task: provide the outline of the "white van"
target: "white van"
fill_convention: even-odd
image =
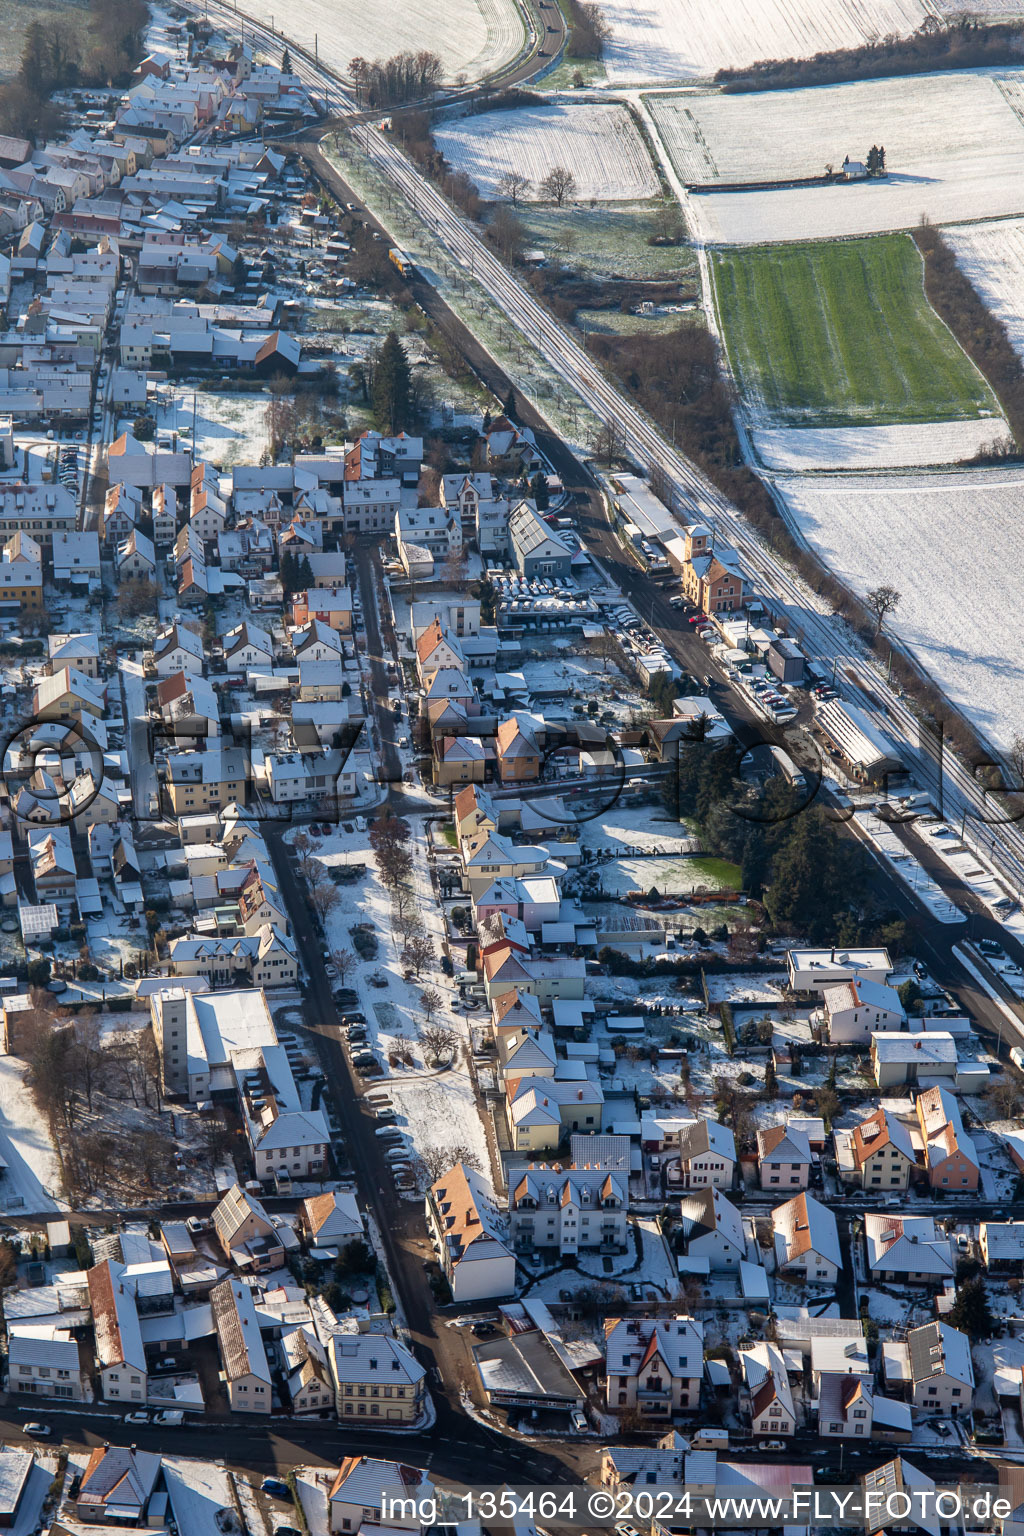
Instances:
[[[1018,1046],[1012,1048],[1010,1052],[1010,1058],[1013,1063],[1019,1070],[1024,1071],[1024,1049]]]

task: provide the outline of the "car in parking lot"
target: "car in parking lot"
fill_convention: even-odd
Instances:
[[[137,1410],[126,1415],[125,1422],[135,1424],[149,1424],[152,1418],[148,1412],[141,1410]]]
[[[31,1437],[40,1439],[52,1437],[52,1430],[50,1426],[37,1421],[29,1421],[24,1425],[25,1433]]]
[[[288,1486],[283,1480],[273,1477],[264,1477],[260,1486],[263,1493],[276,1497],[286,1499],[291,1499],[291,1492]]]
[[[498,1334],[499,1330],[493,1323],[487,1322],[481,1322],[474,1325],[472,1329],[474,1336],[480,1339],[489,1339],[494,1337]]]

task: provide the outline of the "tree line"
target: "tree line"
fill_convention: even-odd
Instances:
[[[563,7],[568,23],[567,54],[574,59],[599,59],[603,53],[604,45],[610,34],[610,29],[598,6],[585,0],[566,0]]]
[[[904,38],[894,34],[853,48],[819,53],[812,57],[761,61],[750,66],[721,69],[714,77],[724,90],[731,93],[788,89],[847,81],[1020,63],[1024,36],[1024,24],[1017,22],[986,24],[968,17],[957,17],[944,24],[930,16],[913,35]]]
[[[853,945],[867,941],[886,942],[898,948],[903,938],[903,927],[897,913],[876,911],[871,903],[872,873],[866,852],[852,837],[846,836],[822,804],[805,805],[806,792],[796,790],[776,776],[754,789],[739,778],[736,743],[681,743],[676,775],[666,786],[665,801],[672,814],[695,826],[706,852],[739,863],[746,895],[762,904],[768,924],[777,932],[804,934],[810,942]]]
[[[382,107],[402,104],[429,96],[440,86],[443,76],[443,63],[439,56],[427,50],[414,51],[406,50],[386,59],[369,61],[361,57],[353,58],[350,67],[350,73],[357,90],[357,99],[365,106]]]
[[[921,224],[913,235],[925,265],[925,289],[929,301],[991,386],[1003,409],[1018,449],[1024,442],[1024,366],[1010,339],[1006,325],[989,310],[957,262],[953,251],[938,229],[928,224]]]
[[[51,92],[76,86],[107,88],[126,84],[141,53],[148,14],[144,0],[92,0],[80,22],[73,14],[44,23],[36,19],[27,29],[17,76],[0,87],[0,131],[36,142],[53,134],[61,126],[61,113],[49,100]]]

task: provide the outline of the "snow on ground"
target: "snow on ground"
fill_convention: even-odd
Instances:
[[[601,9],[612,33],[603,53],[609,80],[615,82],[707,77],[722,67],[747,65],[763,59],[813,56],[817,52],[852,47],[893,32],[907,34],[919,27],[929,10],[923,0],[835,0],[824,6],[817,0],[718,0],[711,6],[704,0],[603,0]]]
[[[285,42],[289,38],[312,51],[316,45],[321,62],[344,72],[356,55],[371,60],[390,57],[399,49],[411,51],[429,50],[441,56],[449,80],[464,72],[472,80],[514,59],[524,40],[524,29],[515,0],[448,0],[440,7],[427,0],[378,0],[373,6],[339,5],[336,0],[304,0],[294,6],[270,0],[239,0],[238,13],[275,26]]]
[[[888,175],[883,179],[692,195],[689,207],[709,243],[750,244],[863,234],[913,227],[925,213],[934,223],[993,218],[1024,212],[1024,184],[1017,170],[1024,145],[1024,76],[1018,73],[981,71],[825,86],[802,90],[726,95],[663,95],[646,99],[679,177],[690,183],[779,181],[823,175],[827,163],[839,170],[846,155],[861,160],[872,143],[884,143]],[[955,144],[949,141],[949,122],[959,123]]]
[[[487,198],[495,195],[502,175],[513,169],[530,178],[530,198],[544,198],[539,185],[554,167],[566,167],[578,182],[572,201],[602,200],[607,201],[658,197],[659,184],[646,147],[624,106],[576,102],[535,108],[487,113],[445,123],[435,130],[436,145],[455,168],[465,170]]]
[[[370,1046],[384,1065],[384,1074],[366,1079],[368,1087],[386,1086],[392,1095],[398,1127],[408,1132],[414,1151],[422,1157],[438,1149],[466,1147],[483,1171],[489,1168],[487,1141],[461,1044],[468,1044],[470,1023],[451,1006],[455,996],[451,983],[436,969],[425,969],[420,977],[405,981],[400,956],[402,941],[393,929],[391,902],[379,881],[365,831],[346,832],[343,825],[334,828],[322,842],[321,860],[327,867],[348,861],[366,862],[369,871],[357,884],[339,886],[340,902],[327,918],[328,944],[333,951],[352,948],[351,928],[357,923],[372,923],[379,947],[376,959],[356,963],[344,984],[356,988],[366,1020]],[[446,1024],[461,1040],[451,1069],[439,1074],[427,1065],[418,1036],[425,1015],[419,999],[427,987],[439,991],[444,999],[435,1022]],[[413,856],[412,882],[424,930],[440,954],[441,918],[428,873],[423,840],[414,833],[409,846]],[[413,1065],[388,1062],[408,1050]],[[384,977],[386,986],[372,986],[370,976]],[[429,1182],[422,1166],[419,1170],[422,1186]]]
[[[196,390],[193,412],[193,390],[174,386],[164,391],[158,413],[158,427],[178,430],[186,439],[180,446],[187,451],[195,421],[195,454],[220,468],[238,464],[259,464],[267,445],[265,417],[268,400],[267,394],[219,394]]]
[[[788,516],[814,549],[841,578],[860,593],[885,582],[894,585],[901,594],[900,608],[888,624],[912,649],[943,691],[993,744],[1006,749],[1024,720],[1024,627],[1014,621],[1024,601],[1024,523],[1021,518],[1024,477],[1019,471],[982,470],[893,478],[835,476],[806,479],[779,477],[777,482]]]
[[[913,468],[955,464],[971,458],[982,448],[1008,435],[1001,418],[991,418],[947,423],[902,424],[843,428],[770,428],[754,431],[751,435],[758,458],[767,468],[797,472],[824,469],[866,470],[905,467]]]
[[[870,810],[858,810],[855,815],[855,821],[863,835],[875,848],[895,876],[911,889],[936,922],[958,924],[964,922],[964,913],[948,899],[940,887],[914,858],[890,826]]]
[[[192,1536],[222,1536],[222,1530],[216,1518],[219,1511],[226,1509],[234,1513],[235,1508],[229,1472],[207,1461],[165,1456],[163,1462],[164,1475],[172,1509],[178,1530]]]
[[[0,1055],[0,1154],[9,1165],[0,1188],[0,1209],[10,1210],[13,1196],[24,1203],[17,1208],[33,1214],[49,1212],[59,1209],[55,1199],[61,1184],[60,1170],[47,1125],[38,1110],[32,1093],[25,1083],[28,1068],[23,1063],[11,1055]]]
[[[1024,356],[1024,219],[1009,219],[985,224],[945,229],[943,234],[955,253],[960,266],[969,278],[990,311],[1006,325],[1011,341],[1018,352]]]

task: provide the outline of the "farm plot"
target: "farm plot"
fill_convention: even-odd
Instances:
[[[1024,146],[1024,79],[1018,71],[983,71],[834,85],[803,90],[717,96],[698,93],[649,96],[644,100],[680,179],[712,189],[692,196],[690,210],[706,239],[713,243],[753,243],[864,234],[915,226],[924,213],[935,223],[1001,217],[1024,212],[1024,185],[1017,169]],[[863,161],[871,144],[885,145],[888,176],[882,179],[716,192],[715,183],[781,183],[824,175],[827,165],[839,172],[845,157]],[[951,139],[950,122],[958,124]]]
[[[501,177],[512,168],[527,176],[532,184],[528,196],[541,199],[540,184],[553,168],[561,166],[572,172],[578,186],[573,201],[645,199],[658,196],[660,188],[645,145],[624,107],[615,105],[573,103],[481,114],[445,124],[435,131],[436,144],[451,164],[469,175],[485,197],[495,196]]]
[[[1019,354],[1024,357],[1024,219],[1012,219],[989,224],[948,229],[943,232],[961,267],[990,311],[1006,325],[1010,340]]]
[[[1024,501],[1024,474],[1007,470],[976,470],[917,476],[885,477],[845,476],[777,479],[789,518],[826,563],[858,592],[888,582],[902,593],[900,608],[889,623],[951,700],[996,747],[1007,750],[1024,717],[1024,627],[1013,623],[993,626],[992,615],[1017,615],[1024,604],[1024,527],[1019,510]]]
[[[717,252],[712,258],[717,300],[729,358],[748,408],[757,423],[848,427],[877,422],[934,422],[981,416],[998,417],[998,407],[984,380],[928,304],[923,291],[921,258],[909,236],[899,235],[853,242]]]
[[[891,33],[912,33],[930,12],[925,0],[834,0],[827,6],[816,0],[718,0],[711,6],[704,0],[603,0],[601,8],[612,34],[603,51],[607,74],[611,83],[707,78],[723,67],[748,65],[762,59],[812,56],[817,53],[856,46]]]
[[[1006,434],[1002,419],[982,418],[969,421],[841,428],[768,428],[753,431],[752,438],[759,461],[767,468],[800,472],[827,469],[869,470],[904,467],[909,468],[948,465],[964,462]]]
[[[258,21],[274,24],[283,39],[290,39],[311,50],[318,46],[320,62],[345,72],[356,55],[371,59],[392,56],[396,51],[428,49],[441,57],[449,80],[463,72],[472,80],[514,59],[524,40],[524,28],[514,0],[449,0],[441,7],[424,0],[411,0],[404,5],[395,0],[378,0],[373,6],[338,5],[335,0],[305,0],[301,3],[275,4],[273,0],[239,0],[238,11]]]

